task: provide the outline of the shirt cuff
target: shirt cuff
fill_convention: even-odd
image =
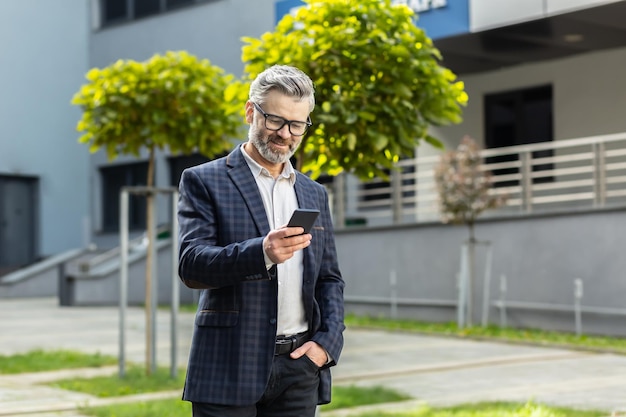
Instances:
[[[274,264],[270,259],[266,252],[265,253],[265,249],[263,250],[265,265],[267,270],[269,270]]]

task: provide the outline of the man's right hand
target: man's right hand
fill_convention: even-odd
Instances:
[[[270,231],[263,241],[263,248],[265,253],[272,262],[276,264],[282,263],[291,258],[296,251],[303,249],[309,246],[312,238],[312,234],[302,234],[304,230],[302,227],[288,227],[284,226],[278,229]]]

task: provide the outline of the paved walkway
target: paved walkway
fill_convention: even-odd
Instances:
[[[381,385],[407,393],[416,399],[401,404],[377,406],[388,411],[395,407],[411,407],[423,402],[433,406],[458,404],[466,402],[502,400],[544,402],[554,405],[607,410],[607,415],[616,410],[626,413],[626,356],[477,341],[394,332],[348,329],[346,333],[346,345],[339,366],[333,369],[335,384],[366,386]],[[56,299],[21,299],[17,300],[0,300],[0,354],[13,354],[39,348],[48,350],[58,348],[118,355],[119,313],[116,307],[59,307]],[[31,417],[81,417],[76,410],[77,405],[97,405],[117,401],[138,401],[159,397],[180,398],[180,390],[163,393],[146,394],[118,399],[98,399],[88,395],[51,388],[40,383],[74,375],[115,374],[117,366],[106,368],[0,376],[0,417],[27,415]],[[145,360],[145,317],[142,309],[130,308],[127,313],[127,360],[143,364]],[[161,365],[170,366],[170,319],[168,311],[158,311],[157,360]],[[181,313],[178,318],[178,342],[176,362],[183,367],[186,362],[193,320],[193,314]],[[322,412],[323,417],[334,417],[354,415],[351,411]]]

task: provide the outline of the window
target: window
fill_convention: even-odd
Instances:
[[[105,26],[125,21],[130,21],[158,14],[188,6],[205,2],[210,0],[100,0],[101,18],[101,26]]]
[[[553,102],[551,85],[486,95],[485,98],[485,142],[487,148],[494,148],[552,141],[553,137]],[[493,171],[495,186],[511,186],[518,185],[520,181],[497,181],[497,175],[515,174],[519,172],[519,168],[504,168]],[[504,155],[487,158],[487,163],[505,162],[517,160],[518,155]],[[553,170],[553,164],[549,163],[544,164],[533,162],[533,171]],[[552,150],[532,152],[532,159],[548,158],[552,156]],[[534,177],[534,183],[553,181],[553,177],[547,175]]]
[[[102,209],[102,230],[105,232],[114,232],[119,230],[119,218],[120,192],[122,187],[127,186],[145,186],[147,183],[148,162],[145,162],[127,164],[105,167],[100,169],[102,180]],[[146,229],[146,205],[145,196],[131,194],[129,197],[129,229],[134,230]]]
[[[209,161],[208,158],[200,154],[193,154],[189,155],[174,156],[169,158],[168,160],[170,175],[170,184],[174,187],[178,187],[182,173],[184,169],[204,163]]]

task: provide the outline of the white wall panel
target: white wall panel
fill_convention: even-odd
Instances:
[[[546,12],[551,15],[554,14],[558,14],[586,8],[598,6],[606,4],[613,3],[620,1],[621,0],[547,0],[547,8]]]
[[[542,17],[544,13],[544,0],[471,0],[470,5],[470,30],[473,32],[536,19]]]

